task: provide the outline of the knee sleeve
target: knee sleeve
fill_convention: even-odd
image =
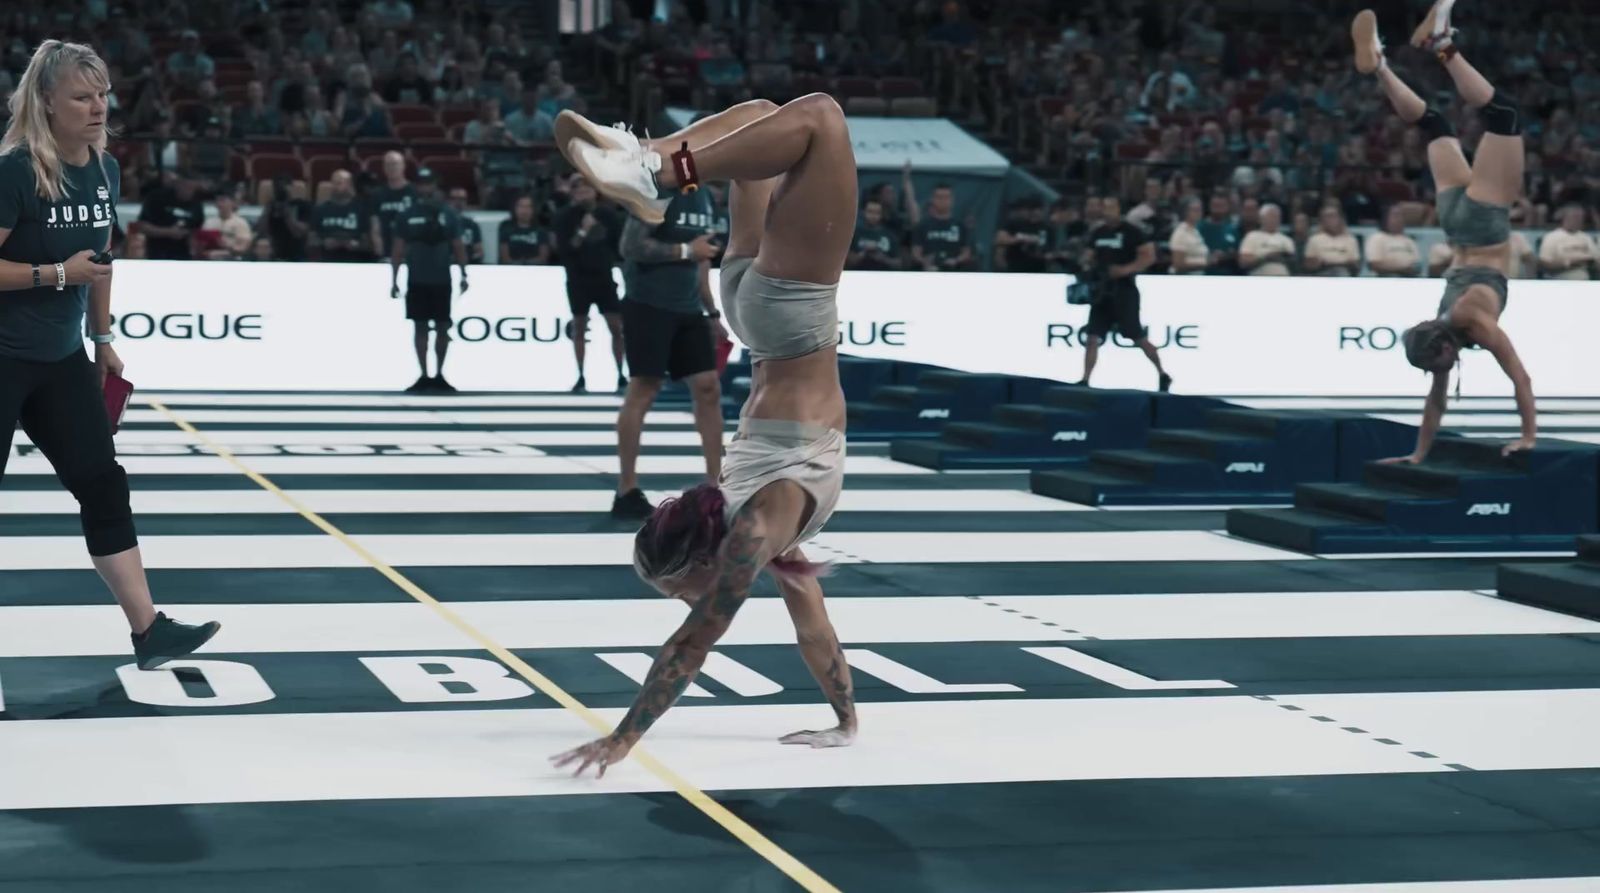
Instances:
[[[137,542],[131,509],[129,489],[125,470],[119,465],[114,465],[111,469],[72,483],[69,488],[79,503],[82,529],[91,555],[96,557],[119,553],[135,546]]]
[[[1426,110],[1424,115],[1416,122],[1416,126],[1424,132],[1428,142],[1443,138],[1452,138],[1457,135],[1453,124],[1436,110],[1430,107]]]
[[[1516,136],[1521,135],[1520,109],[1512,98],[1506,96],[1497,90],[1490,99],[1489,103],[1479,109],[1478,113],[1489,133],[1507,136]]]

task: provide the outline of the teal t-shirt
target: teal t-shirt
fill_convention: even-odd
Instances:
[[[98,153],[83,167],[63,166],[63,198],[53,202],[39,195],[31,156],[23,146],[0,156],[0,229],[11,230],[0,249],[0,260],[41,265],[41,287],[0,292],[0,355],[39,362],[58,362],[82,348],[90,286],[76,285],[57,292],[55,265],[84,250],[100,251],[109,247],[120,186],[120,169],[114,157]]]
[[[657,263],[624,262],[623,268],[626,286],[625,298],[678,313],[695,314],[704,313],[700,297],[699,261],[692,259]],[[670,244],[688,243],[701,236],[713,231],[715,224],[709,191],[703,189],[675,196],[664,212],[664,221],[650,232],[650,239]],[[625,225],[629,227],[647,226],[631,216]]]
[[[419,201],[397,217],[394,234],[404,240],[406,263],[409,271],[408,282],[417,284],[450,285],[450,267],[454,260],[453,241],[461,236],[460,218],[453,209],[435,202]]]

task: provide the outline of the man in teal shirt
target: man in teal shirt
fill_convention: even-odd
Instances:
[[[450,267],[453,262],[460,267],[460,290],[464,294],[468,288],[466,251],[462,238],[462,227],[460,215],[439,197],[434,175],[429,168],[419,170],[416,188],[417,200],[396,217],[392,234],[391,270],[392,274],[391,298],[399,298],[399,269],[403,263],[407,268],[406,313],[415,328],[414,345],[421,375],[406,391],[413,393],[425,391],[453,392],[457,390],[443,377],[443,367],[450,339],[449,332],[452,325]],[[428,338],[431,329],[435,337],[436,373],[430,377],[427,366]]]

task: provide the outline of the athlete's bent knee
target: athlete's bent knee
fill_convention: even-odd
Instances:
[[[821,124],[836,124],[842,126],[845,121],[845,113],[834,97],[826,93],[816,92],[800,97],[792,102],[808,113],[816,117]]]
[[[1506,136],[1518,136],[1522,134],[1520,115],[1520,109],[1514,99],[1497,90],[1492,96],[1488,104],[1477,110],[1489,133]]]
[[[1428,142],[1445,138],[1453,138],[1457,136],[1453,123],[1436,110],[1430,107],[1415,124],[1425,135]]]

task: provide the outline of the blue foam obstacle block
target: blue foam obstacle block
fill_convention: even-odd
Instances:
[[[892,458],[934,469],[974,469],[1045,468],[1080,462],[1094,449],[1142,444],[1149,427],[1151,394],[1137,391],[1101,391],[1036,379],[1010,379],[1008,400],[989,406],[985,421],[950,421],[939,430],[939,439],[904,439],[891,443]]]
[[[1243,408],[1212,399],[1155,394],[1151,429],[1146,442],[1136,449],[1095,450],[1088,455],[1087,467],[1037,472],[1033,477],[1034,492],[1091,505],[1288,504],[1295,486],[1306,481],[1338,481],[1343,467],[1365,460],[1379,458],[1395,441],[1414,436],[1414,429],[1352,413],[1274,412]]]
[[[1497,591],[1501,598],[1584,617],[1600,620],[1600,536],[1582,536],[1576,540],[1577,553],[1576,561],[1502,564],[1497,569]]]
[[[852,401],[848,408],[849,434],[854,439],[936,438],[946,424],[952,421],[975,420],[987,417],[991,406],[1008,401],[1013,381],[1012,376],[929,368],[903,369],[897,370],[898,383],[877,388],[869,401]]]
[[[1427,462],[1420,465],[1366,463],[1359,482],[1301,484],[1296,490],[1294,508],[1281,510],[1235,510],[1228,514],[1229,533],[1288,548],[1317,553],[1518,550],[1570,551],[1575,536],[1594,533],[1600,520],[1600,448],[1587,444],[1545,440],[1532,451],[1501,457],[1502,442],[1446,435],[1436,442]]]

